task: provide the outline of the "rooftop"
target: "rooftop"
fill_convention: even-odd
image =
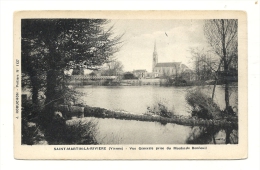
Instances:
[[[132,72],[148,72],[144,69],[142,70],[135,70]]]
[[[157,63],[155,67],[175,67],[177,65],[181,64],[181,62],[167,62],[165,63]]]

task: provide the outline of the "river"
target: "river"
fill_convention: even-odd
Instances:
[[[188,90],[196,87],[173,87],[151,86],[84,86],[77,88],[77,91],[83,92],[84,94],[81,98],[82,102],[90,106],[106,108],[112,110],[123,110],[135,114],[141,114],[147,112],[147,107],[152,107],[159,102],[165,105],[170,111],[174,112],[174,114],[179,115],[189,116],[191,111],[185,100],[185,96]],[[164,125],[154,122],[144,122],[127,120],[84,118],[84,120],[92,120],[97,122],[99,131],[97,138],[100,143],[105,144],[184,144],[187,142],[187,138],[194,133],[194,127],[185,126],[173,124],[168,124]],[[217,86],[216,89],[215,102],[219,105],[222,110],[225,106],[224,93],[224,88],[221,86]],[[237,87],[231,87],[232,92],[230,96],[230,103],[233,107],[237,107]],[[202,90],[210,96],[212,92],[212,86],[205,86]],[[223,132],[220,131],[216,136],[216,138],[223,138]],[[216,141],[219,143],[223,143],[223,141]]]

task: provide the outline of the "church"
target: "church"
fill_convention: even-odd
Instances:
[[[185,65],[180,62],[170,62],[158,63],[158,55],[156,47],[156,41],[154,45],[153,57],[152,68],[152,72],[154,76],[154,78],[159,78],[167,76],[170,76],[174,78],[177,77],[184,77],[189,80],[191,79],[190,74],[191,70]],[[185,76],[187,75],[188,77]]]

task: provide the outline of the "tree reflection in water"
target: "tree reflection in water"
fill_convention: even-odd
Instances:
[[[231,128],[231,127],[223,129],[224,128],[217,128],[213,126],[209,127],[197,126],[193,127],[191,127],[191,131],[186,141],[187,144],[238,144],[238,134],[237,129]]]

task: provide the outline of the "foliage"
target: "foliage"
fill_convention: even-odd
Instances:
[[[107,67],[104,69],[102,71],[101,75],[104,76],[117,76],[122,74],[123,70],[123,66],[121,62],[117,60],[112,60],[114,61],[111,61],[107,63],[106,64]]]
[[[80,65],[75,65],[73,69],[72,75],[84,75],[84,69],[79,66]]]
[[[214,74],[217,70],[217,67],[219,60],[208,51],[206,51],[203,49],[195,48],[191,48],[190,50],[192,57],[193,62],[196,76],[196,80],[201,80],[205,81],[206,80],[210,80],[213,78]]]
[[[208,119],[212,119],[220,116],[221,115],[221,111],[218,105],[209,97],[205,94],[199,89],[192,89],[194,90],[189,90],[185,97],[185,98],[187,102],[192,108],[192,116],[196,116],[199,118]]]
[[[42,55],[40,54],[34,53],[28,50],[28,46],[26,44],[29,42],[26,42],[22,43],[22,56],[28,56],[26,57],[22,57],[22,88],[29,88],[32,94],[32,100],[34,104],[38,104],[38,95],[40,90],[43,91],[46,83],[45,82],[46,75],[40,68],[44,67],[41,62]]]
[[[37,123],[31,122],[24,118],[22,118],[22,144],[31,145],[39,144],[40,141],[45,142],[44,134],[40,131],[40,127]]]
[[[76,90],[71,86],[64,85],[62,84],[65,82],[60,82],[61,85],[63,85],[56,93],[57,97],[58,100],[55,100],[54,103],[59,104],[68,104],[70,105],[78,103],[82,103],[82,100],[80,98],[85,94],[82,92],[80,92]],[[65,83],[66,85],[66,82]]]
[[[161,78],[160,81],[160,85],[164,85],[169,86],[174,85],[174,80],[176,79],[172,78],[174,77],[170,75],[165,73],[164,71],[163,74],[160,78]],[[162,80],[165,79],[165,81]]]
[[[123,79],[139,79],[132,73],[128,72],[123,75]]]
[[[215,137],[214,137],[219,130],[220,129],[215,129],[211,127],[201,127],[197,126],[192,128],[190,133],[187,139],[186,138],[186,143],[189,144],[210,144],[214,143]]]
[[[174,116],[174,109],[170,110],[166,105],[165,107],[165,103],[162,101],[160,101],[158,102],[152,106],[151,107],[147,107],[148,114],[152,114],[164,117],[166,117],[170,118]]]
[[[186,141],[187,144],[229,144],[227,143],[234,144],[238,144],[238,134],[237,130],[233,130],[229,132],[225,129],[217,128],[212,126],[210,127],[204,127],[194,126],[196,127],[192,127],[191,131]],[[222,134],[220,137],[219,133],[226,133],[226,137],[225,138]]]
[[[116,45],[120,43],[121,36],[117,36],[111,39],[112,33],[112,27],[105,31],[103,26],[109,22],[107,20],[97,19],[23,19],[22,22],[22,42],[29,44],[24,50],[29,51],[34,54],[42,54],[39,60],[43,66],[43,63],[47,64],[42,69],[49,70],[47,69],[58,69],[71,68],[71,65],[80,64],[84,61],[84,65],[91,68],[93,66],[100,65],[107,61],[109,57],[115,53],[118,49]],[[53,66],[59,67],[57,68],[53,68]],[[28,56],[24,56],[25,58]]]
[[[232,59],[237,57],[237,49],[238,41],[237,37],[238,25],[238,20],[234,19],[214,19],[212,20],[207,20],[205,21],[204,30],[205,35],[209,44],[212,48],[213,51],[220,57],[229,62],[231,62]]]
[[[96,136],[98,132],[97,125],[97,123],[91,120],[92,121],[86,121],[78,120],[80,121],[75,121],[69,124],[63,119],[57,116],[53,120],[48,127],[45,132],[48,143],[52,145],[63,144],[73,145],[78,144],[97,144]]]
[[[22,127],[21,125],[22,129],[22,133],[21,136],[22,144],[34,145],[32,144],[34,144],[34,140],[32,139],[36,136],[35,129],[36,128],[30,128],[28,125],[28,120],[24,117],[22,117],[22,125],[21,123]]]
[[[21,136],[22,138],[22,144],[32,145],[43,139],[44,138],[40,135],[41,133],[39,129],[39,125],[37,121],[36,122],[37,118],[38,115],[35,113],[40,112],[41,112],[42,108],[41,109],[40,105],[35,105],[34,103],[26,101],[23,101],[22,106],[22,113],[21,111],[22,116],[22,120],[21,124],[22,132]]]
[[[114,36],[112,32],[112,27],[106,30],[105,31],[105,26],[108,22],[108,20],[100,19],[22,19],[22,72],[30,77],[33,94],[35,103],[37,103],[37,95],[40,89],[40,85],[37,83],[47,82],[43,85],[46,98],[45,101],[45,106],[46,122],[49,122],[52,116],[54,102],[61,99],[64,100],[64,91],[67,90],[65,81],[67,81],[63,71],[75,68],[75,67],[80,68],[96,69],[109,60],[112,55],[119,50],[120,40],[122,36]]]
[[[192,107],[192,116],[195,117],[205,119],[216,119],[230,121],[238,121],[236,116],[231,106],[228,106],[224,111],[220,110],[219,106],[209,97],[205,94],[199,89],[198,88],[196,89],[190,90],[186,95],[186,100],[188,104]],[[187,143],[198,144],[208,143],[213,140],[214,143],[216,143],[214,135],[221,129],[214,129],[214,127],[208,127],[206,128],[194,128],[192,132],[187,140]],[[231,124],[231,126],[224,129],[226,134],[225,142],[226,144],[231,143],[237,143],[238,141],[238,136],[234,133],[232,132],[237,131],[237,126],[232,126]]]

